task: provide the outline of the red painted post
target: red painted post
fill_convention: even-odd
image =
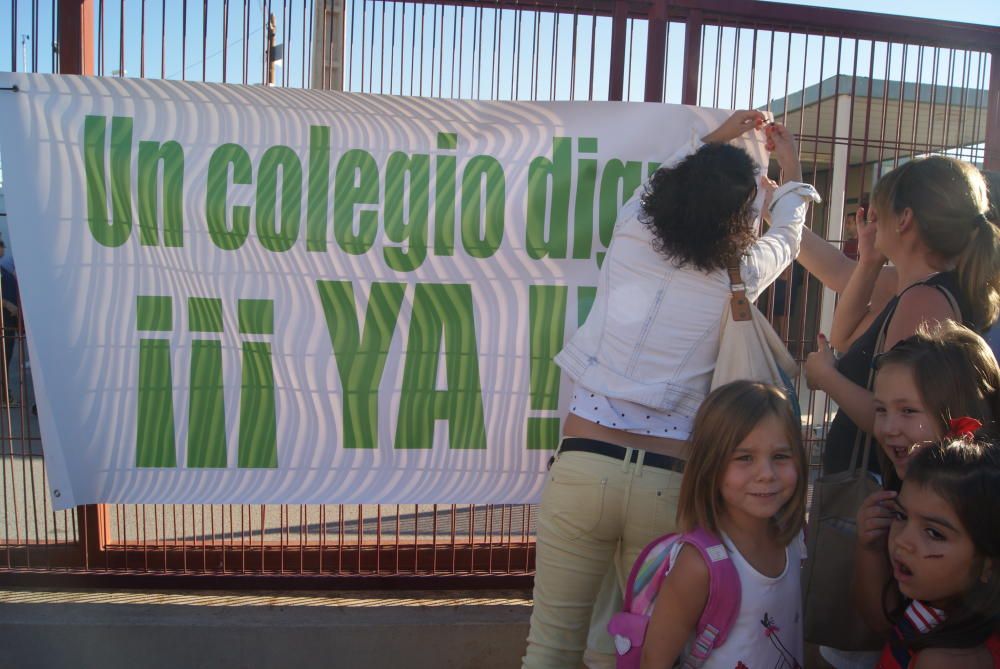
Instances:
[[[654,0],[650,8],[648,27],[645,88],[644,98],[645,102],[662,102],[664,94],[663,87],[663,78],[666,54],[666,37],[667,23],[666,0]]]
[[[697,9],[693,9],[688,16],[685,29],[685,46],[683,67],[682,104],[691,105],[698,105],[698,88],[700,72],[701,38],[703,19],[702,12]]]
[[[82,566],[89,570],[96,570],[107,565],[105,560],[101,559],[105,554],[105,549],[108,543],[110,527],[107,509],[107,505],[78,505],[77,510],[78,535],[82,552]]]
[[[63,74],[94,75],[93,0],[59,0],[58,12],[59,72]],[[85,505],[77,507],[78,535],[81,543],[83,567],[88,568],[95,568],[97,558],[104,551],[110,530],[107,511],[105,505]]]
[[[628,0],[615,0],[612,19],[611,51],[609,81],[609,101],[623,101],[624,83],[624,75],[626,56],[626,45],[628,10]]]
[[[59,0],[58,12],[59,72],[63,74],[94,75],[93,0]]]
[[[991,67],[986,124],[986,129],[984,153],[984,169],[993,170],[1000,170],[1000,49],[994,49],[991,54]]]

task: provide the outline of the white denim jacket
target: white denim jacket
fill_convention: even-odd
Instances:
[[[731,296],[728,275],[723,269],[707,273],[691,267],[678,267],[654,248],[652,231],[639,220],[641,188],[622,208],[600,274],[596,297],[588,318],[554,360],[577,384],[607,397],[621,399],[647,406],[655,411],[692,418],[708,392],[718,352],[723,311]],[[797,256],[809,203],[821,201],[812,185],[790,181],[775,190],[770,207],[772,227],[751,246],[741,262],[741,273],[749,299],[755,300]],[[688,146],[664,164],[672,165],[699,147]]]

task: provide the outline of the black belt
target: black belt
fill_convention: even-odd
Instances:
[[[593,453],[624,461],[628,448],[592,439],[572,437],[573,438],[564,438],[557,452],[561,453],[575,451]],[[643,465],[672,471],[679,473],[684,471],[685,461],[672,456],[646,451],[643,461]],[[632,449],[629,461],[633,463],[637,462],[640,449]]]

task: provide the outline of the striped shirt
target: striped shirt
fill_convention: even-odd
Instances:
[[[919,635],[928,633],[945,620],[944,612],[925,603],[914,600],[906,609],[902,618],[894,628],[889,640],[884,647],[876,669],[908,669],[916,659],[918,653],[907,648],[905,641],[912,639]],[[984,644],[993,657],[993,666],[1000,669],[1000,638],[995,634]]]

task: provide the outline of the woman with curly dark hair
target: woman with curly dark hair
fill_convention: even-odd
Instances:
[[[782,125],[765,125],[763,113],[742,110],[702,139],[704,146],[687,148],[653,175],[642,194],[623,205],[601,272],[597,295],[587,320],[555,359],[576,383],[562,442],[552,462],[538,515],[534,608],[523,667],[579,667],[582,654],[588,667],[613,666],[614,645],[605,630],[608,619],[620,604],[620,589],[638,552],[652,539],[673,529],[687,440],[696,411],[708,392],[718,353],[722,316],[731,296],[728,266],[737,264],[749,299],[754,299],[789,265],[797,253],[808,204],[819,199],[813,187],[803,183],[794,138]],[[755,233],[758,169],[748,153],[726,143],[756,129],[766,131],[766,147],[773,152],[789,181],[770,195],[770,230],[758,239]],[[774,185],[765,178],[761,183],[770,190]]]
[[[642,197],[639,220],[647,225],[654,238],[654,249],[679,266],[689,266],[704,272],[726,268],[729,262],[742,256],[756,238],[752,223],[757,215],[754,204],[757,188],[756,166],[746,151],[728,144],[705,144],[674,168],[658,170],[651,178]],[[711,193],[711,197],[699,196],[701,190]]]

